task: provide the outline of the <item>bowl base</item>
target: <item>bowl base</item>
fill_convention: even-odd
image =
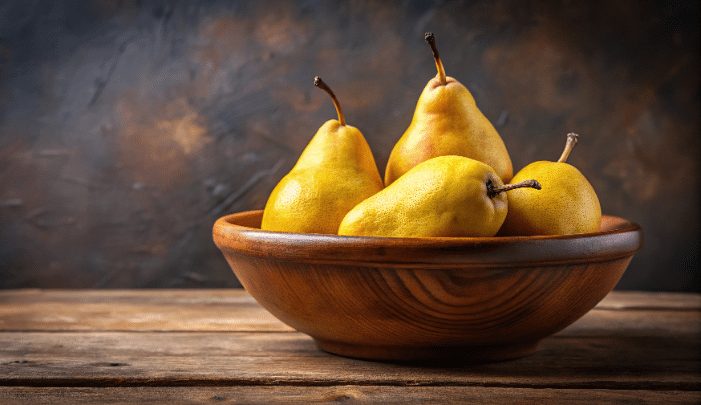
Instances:
[[[443,366],[457,366],[504,361],[527,356],[536,352],[540,341],[495,346],[445,346],[403,347],[357,345],[335,341],[313,338],[318,348],[329,353],[346,357],[366,360],[396,363],[404,363]]]

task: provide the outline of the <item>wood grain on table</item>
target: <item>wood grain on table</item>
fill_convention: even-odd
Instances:
[[[649,293],[614,291],[578,322],[544,341],[534,355],[506,362],[449,368],[438,368],[371,362],[335,356],[318,350],[311,339],[278,321],[254,301],[244,290],[8,290],[0,291],[0,404],[39,403],[269,403],[354,401],[364,403],[607,403],[701,403],[701,295],[684,293]]]

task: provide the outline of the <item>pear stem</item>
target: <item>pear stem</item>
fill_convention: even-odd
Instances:
[[[507,184],[500,186],[495,186],[490,180],[487,184],[487,195],[491,198],[495,197],[502,192],[512,190],[518,188],[530,187],[539,190],[542,188],[539,182],[533,179],[521,182],[512,184]]]
[[[430,46],[432,50],[436,65],[439,80],[442,85],[446,85],[447,82],[446,75],[443,65],[438,52],[435,40],[434,34],[431,32],[425,32],[425,40]]]
[[[565,148],[561,156],[558,160],[557,162],[560,163],[565,163],[570,153],[576,144],[578,140],[578,134],[572,132],[567,134],[567,139]]]
[[[340,105],[335,95],[331,89],[326,85],[319,76],[316,76],[314,80],[314,85],[324,90],[329,94],[332,99],[337,112],[339,124],[342,126],[346,125],[344,116],[341,109]]]

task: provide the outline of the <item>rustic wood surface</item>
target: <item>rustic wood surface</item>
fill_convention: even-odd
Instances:
[[[612,292],[594,309],[565,330],[543,341],[535,355],[512,361],[463,367],[439,368],[370,362],[331,355],[318,350],[311,339],[274,319],[243,290],[0,290],[0,404],[41,403],[288,403],[292,402],[421,403],[699,403],[701,396],[701,294]]]

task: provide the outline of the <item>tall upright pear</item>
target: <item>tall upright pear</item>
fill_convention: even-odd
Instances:
[[[513,172],[512,163],[504,143],[494,127],[478,108],[473,97],[467,88],[455,79],[447,76],[437,50],[434,35],[429,31],[424,38],[432,49],[438,73],[426,85],[417,103],[411,123],[391,152],[385,172],[385,187],[390,184],[413,167],[431,158],[446,155],[458,155],[474,159],[490,165],[505,184],[512,179]]]
[[[262,218],[261,229],[275,231],[303,233],[336,234],[341,221],[348,211],[360,202],[383,189],[383,183],[370,148],[366,140],[358,129],[346,124],[339,102],[333,92],[320,78],[316,76],[314,84],[325,91],[331,96],[337,111],[338,120],[332,119],[323,124],[301,154],[295,166],[274,188],[266,204]]]

